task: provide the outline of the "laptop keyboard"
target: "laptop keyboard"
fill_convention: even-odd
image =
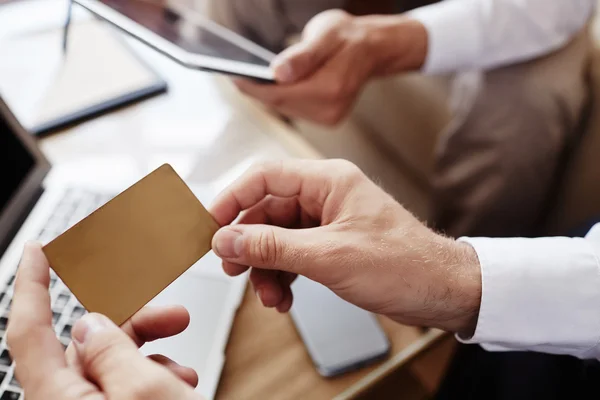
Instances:
[[[46,244],[110,200],[113,196],[80,189],[68,189],[36,239],[42,243]],[[12,298],[15,277],[14,273],[0,293],[0,400],[23,400],[22,390],[14,375],[14,365],[7,348],[5,335]],[[50,290],[54,330],[65,349],[71,341],[71,329],[75,321],[87,312],[52,270],[51,271]]]

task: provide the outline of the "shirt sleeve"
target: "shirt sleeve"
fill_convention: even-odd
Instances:
[[[438,74],[471,69],[488,69],[531,59],[551,52],[563,46],[583,28],[592,15],[596,0],[446,0],[436,4],[419,8],[411,12],[412,17],[422,22],[427,29],[429,40],[427,59],[423,68],[424,73]]]
[[[479,343],[489,351],[526,350],[556,354],[567,354],[582,358],[600,358],[600,223],[584,238],[497,239],[483,238],[463,238],[458,240],[471,244],[477,252],[481,266],[482,280],[482,294],[479,317],[474,335],[471,339],[457,338],[464,343]]]

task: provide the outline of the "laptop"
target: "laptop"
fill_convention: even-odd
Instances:
[[[0,345],[0,399],[22,400],[22,391],[13,374],[14,366],[7,348],[5,335],[16,270],[25,241],[37,240],[45,244],[110,200],[118,191],[96,190],[92,187],[74,186],[67,183],[69,179],[47,179],[52,168],[37,146],[34,140],[18,122],[0,97]],[[150,304],[183,304],[191,313],[191,324],[185,332],[175,337],[148,344],[141,349],[146,354],[160,353],[196,370],[199,376],[198,392],[209,399],[214,397],[225,359],[224,352],[233,320],[243,295],[247,279],[243,277],[233,279],[226,276],[222,270],[220,260],[211,252],[203,258],[153,300]],[[86,311],[56,275],[52,272],[50,290],[54,326],[57,336],[65,347],[69,344],[71,327]],[[197,195],[203,203],[210,199],[210,195],[201,190]]]

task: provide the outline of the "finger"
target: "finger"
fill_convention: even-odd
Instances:
[[[136,344],[139,347],[148,342],[177,335],[182,332],[189,326],[190,320],[190,316],[185,307],[178,305],[173,306],[159,307],[154,307],[148,306],[143,308],[120,327]]]
[[[353,103],[353,99],[348,98],[339,100],[328,99],[324,101],[315,100],[311,101],[284,102],[279,106],[273,108],[280,114],[288,118],[304,120],[326,126],[336,126],[342,119],[346,117],[350,110]]]
[[[321,72],[319,71],[309,78],[290,85],[266,85],[243,79],[239,79],[234,81],[237,88],[243,93],[267,105],[279,110],[285,107],[292,108],[303,104],[308,105],[320,100],[325,101],[329,100],[328,88],[329,82],[322,84],[315,77]],[[333,82],[337,82],[341,79],[338,75]]]
[[[293,301],[293,293],[291,289],[291,285],[297,277],[298,275],[286,272],[282,272],[279,277],[280,284],[282,288],[283,292],[283,296],[281,302],[276,306],[277,312],[284,313],[288,312],[292,305]]]
[[[110,398],[117,393],[122,398],[185,398],[191,395],[191,388],[184,384],[165,369],[147,359],[140,353],[134,340],[105,316],[98,314],[92,313],[84,316],[73,325],[72,336],[75,347],[83,369],[90,380],[97,384]]]
[[[139,311],[120,327],[135,343],[139,347],[148,342],[177,335],[185,330],[189,324],[190,318],[188,311],[182,306],[176,306],[154,307],[146,306]],[[77,370],[81,370],[81,366],[75,349],[71,343],[66,351],[66,357],[69,365]]]
[[[281,272],[280,276],[279,274],[279,279],[281,283],[284,287],[290,287],[292,283],[296,280],[297,276],[297,274],[295,274],[287,272]]]
[[[297,275],[285,272],[277,271],[270,271],[257,269],[253,269],[250,278],[257,296],[264,306],[270,308],[276,308],[279,312],[283,313],[288,312],[292,304],[293,298],[290,286],[292,282],[296,279]]]
[[[280,271],[276,271],[253,268],[250,274],[250,280],[257,296],[264,306],[270,308],[275,307],[280,303],[283,298],[283,287],[282,289],[278,276]]]
[[[241,92],[277,109],[288,107],[292,109],[304,105],[311,107],[316,103],[320,106],[327,106],[318,102],[330,102],[349,88],[363,82],[372,64],[360,59],[365,57],[363,49],[359,49],[356,44],[345,45],[335,31],[328,31],[314,38],[305,40],[289,48],[276,57],[271,65],[279,85],[267,85],[247,79],[237,79],[233,81]]]
[[[265,224],[278,226],[288,228],[295,227],[300,220],[301,208],[296,197],[291,197],[285,198],[268,195],[265,198],[245,212],[237,222],[242,225],[261,224]]]
[[[303,119],[326,125],[335,125],[345,118],[350,111],[361,89],[373,73],[373,63],[363,61],[364,51],[355,44],[351,43],[338,49],[336,53],[327,59],[323,65],[309,77],[292,85],[278,85],[274,87],[260,87],[243,83],[238,87],[241,91],[255,98],[273,108],[278,112],[290,118]]]
[[[332,57],[327,60],[315,74],[285,90],[281,87],[279,92],[255,93],[252,89],[249,94],[256,97],[261,101],[275,109],[280,113],[290,118],[299,118],[326,125],[335,125],[345,118],[352,108],[360,90],[371,75],[371,64],[363,62],[356,58],[365,56],[356,47],[350,45],[341,49]],[[241,88],[243,92],[247,89]]]
[[[288,118],[305,120],[325,125],[335,125],[347,116],[356,100],[359,89],[364,83],[357,71],[347,74],[339,70],[333,70],[334,66],[322,68],[319,72],[308,79],[299,83],[295,87],[283,88],[255,88],[252,83],[237,83],[238,89],[242,92],[260,101]],[[345,78],[341,80],[340,76],[347,76],[356,74],[356,78]]]
[[[157,363],[163,366],[168,369],[182,380],[191,386],[195,388],[198,384],[199,379],[196,371],[191,368],[182,366],[164,355],[155,354],[147,357]]]
[[[292,305],[293,301],[293,294],[290,287],[288,286],[282,286],[283,290],[283,294],[282,298],[280,302],[276,307],[276,310],[280,313],[287,313],[290,309]]]
[[[284,84],[288,84],[299,81],[315,73],[325,63],[327,59],[335,55],[342,43],[334,32],[330,31],[311,39],[307,39],[286,49],[275,58],[271,65],[277,82]]]
[[[257,204],[269,194],[278,197],[298,197],[298,203],[313,219],[320,220],[322,207],[331,189],[332,184],[328,174],[333,166],[331,161],[291,160],[266,163],[253,166],[217,197],[211,208],[211,214],[221,226],[228,225],[236,219],[241,211],[249,209]]]
[[[248,266],[241,265],[224,261],[223,260],[222,266],[223,264],[223,269],[226,274],[232,277],[235,277],[240,275],[246,272],[249,268]]]
[[[319,226],[319,221],[312,219],[302,208],[298,201],[298,197],[291,197],[287,198],[268,195],[257,204],[242,213],[237,223],[240,225],[250,225],[261,224],[272,225],[285,228],[314,228]]]
[[[15,286],[12,309],[9,320],[7,339],[8,345],[16,364],[16,372],[19,380],[23,386],[38,385],[60,368],[67,367],[63,347],[57,339],[52,324],[52,318],[50,298],[48,290],[50,278],[48,262],[39,243],[27,243],[18,270]]]
[[[339,34],[338,35],[340,23],[349,16],[342,11],[336,10],[330,10],[330,11],[319,14],[309,21],[304,30],[301,42],[286,49],[275,58],[272,65],[277,82],[287,83],[297,81],[312,74],[332,56],[343,43]]]
[[[298,98],[297,94],[298,90],[297,85],[265,85],[246,79],[235,79],[233,82],[239,91],[246,95],[255,99],[271,107],[277,108],[294,99]]]

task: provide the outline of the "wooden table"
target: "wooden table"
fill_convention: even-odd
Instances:
[[[132,45],[169,82],[169,93],[120,110],[40,140],[41,148],[57,169],[66,169],[85,180],[116,180],[130,184],[164,162],[170,162],[179,173],[188,177],[189,182],[219,190],[254,161],[271,158],[291,157],[320,158],[319,154],[283,122],[255,103],[240,96],[226,78],[184,69],[138,44]],[[335,379],[326,379],[319,376],[314,368],[289,316],[261,307],[249,287],[235,320],[226,354],[227,358],[217,395],[218,399],[297,399],[352,398],[404,364],[415,355],[441,337],[442,333],[434,330],[426,331],[397,324],[385,318],[380,320],[392,344],[392,354],[387,361]]]

